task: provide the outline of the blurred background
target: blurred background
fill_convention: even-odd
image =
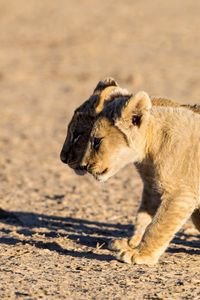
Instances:
[[[163,96],[185,103],[200,103],[200,35],[199,24],[200,2],[195,0],[154,0],[150,1],[140,0],[110,1],[84,0],[28,0],[0,0],[0,154],[1,207],[8,211],[13,211],[21,223],[3,221],[1,229],[4,237],[8,234],[8,240],[13,242],[13,249],[4,241],[2,251],[8,268],[14,270],[8,259],[9,255],[15,257],[16,249],[14,238],[23,244],[18,251],[30,243],[30,236],[37,233],[33,242],[34,246],[41,239],[39,227],[43,227],[43,231],[52,233],[52,227],[45,226],[39,218],[38,214],[97,220],[110,223],[114,221],[127,224],[132,221],[138,202],[141,191],[141,182],[133,168],[127,168],[102,186],[97,183],[90,177],[78,177],[66,166],[60,163],[59,155],[66,133],[66,128],[75,108],[88,98],[99,80],[107,76],[113,76],[120,85],[134,92],[142,89],[153,95]],[[38,282],[38,274],[44,272],[43,267],[37,268],[40,258],[44,265],[53,263],[38,248],[36,252],[29,250],[32,256],[37,261],[34,278]],[[91,230],[77,233],[75,228],[73,238],[68,231],[64,231],[64,236],[70,235],[64,246],[75,251],[77,244],[71,241],[78,241],[82,235],[93,234]],[[71,266],[75,264],[79,265],[80,260],[73,256],[69,256]],[[55,229],[61,234],[64,226],[61,220]],[[59,255],[56,259],[60,268],[66,264]],[[98,237],[93,243],[86,243],[86,247],[95,246],[98,241]],[[28,227],[30,235],[18,231]],[[25,265],[21,262],[22,273],[26,276]],[[12,278],[7,278],[7,284],[12,286]],[[53,243],[59,242],[55,233]],[[62,270],[58,268],[57,273],[61,276]],[[7,277],[2,272],[2,281]],[[23,288],[27,294],[28,285]],[[5,291],[4,298],[10,296]],[[94,287],[97,279],[94,275]],[[116,284],[115,291],[120,292]],[[47,290],[49,286],[46,280]]]

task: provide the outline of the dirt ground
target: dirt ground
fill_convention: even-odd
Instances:
[[[0,0],[0,156],[1,208],[5,210],[0,212],[0,299],[70,299],[200,299],[200,235],[193,228],[190,222],[177,235],[157,266],[152,267],[129,265],[118,262],[107,248],[106,242],[111,238],[130,235],[134,218],[139,202],[142,187],[140,179],[132,166],[128,166],[105,184],[98,183],[90,176],[79,177],[59,160],[59,155],[66,132],[66,127],[75,107],[82,103],[91,93],[98,81],[106,76],[114,76],[122,87],[126,87],[132,91],[145,90],[152,95],[166,96],[185,103],[200,103],[200,30],[200,2],[193,0],[114,1],[78,0],[28,0]]]

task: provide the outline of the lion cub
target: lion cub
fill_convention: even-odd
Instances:
[[[86,173],[86,169],[80,165],[85,152],[90,136],[91,131],[94,123],[99,114],[107,104],[116,101],[119,97],[124,101],[132,96],[126,89],[122,89],[113,78],[106,78],[99,82],[88,100],[83,103],[80,107],[76,109],[68,127],[68,131],[61,153],[61,160],[66,163],[79,174],[83,174]],[[156,189],[154,189],[151,180],[152,176],[151,175],[152,171],[151,166],[137,164],[136,166],[143,181],[144,185],[140,207],[136,216],[134,235],[129,241],[128,239],[114,240],[109,246],[114,250],[121,249],[123,243],[124,248],[134,247],[138,245],[148,224],[150,223],[160,204],[161,196]],[[185,105],[163,98],[151,98],[153,106],[167,106],[178,107],[183,106],[197,113],[200,113],[200,109],[199,105]],[[192,215],[192,220],[196,228],[200,230],[200,215],[199,210],[196,210]]]
[[[99,181],[104,181],[111,177],[123,167],[129,163],[135,163],[141,175],[148,170],[147,185],[151,186],[160,202],[152,220],[146,228],[142,237],[138,244],[127,240],[119,240],[110,245],[115,249],[119,250],[119,259],[128,263],[146,264],[151,265],[157,262],[161,254],[165,251],[174,235],[182,226],[195,210],[199,210],[200,204],[200,195],[199,191],[200,183],[200,116],[197,114],[183,107],[170,107],[152,106],[152,101],[146,92],[139,92],[134,96],[124,99],[120,97],[114,101],[106,105],[96,121],[91,132],[88,144],[87,149],[80,165],[85,168]]]

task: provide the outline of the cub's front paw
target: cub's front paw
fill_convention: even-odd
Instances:
[[[129,244],[129,239],[125,238],[121,239],[117,239],[111,240],[108,244],[108,248],[111,250],[115,251],[130,250],[131,248]]]
[[[143,264],[151,266],[157,263],[157,259],[154,257],[149,256],[140,254],[138,249],[135,248],[135,249],[120,251],[117,256],[117,259],[120,261],[130,264]]]
[[[128,263],[129,264],[133,264],[135,263],[135,259],[138,253],[136,252],[139,252],[135,249],[127,249],[129,250],[124,250],[119,252],[117,255],[117,259],[122,262]]]
[[[139,245],[141,239],[141,235],[137,235],[137,234],[133,236],[129,239],[127,238],[117,239],[111,240],[108,245],[108,248],[111,250],[116,251],[129,250],[135,248]]]

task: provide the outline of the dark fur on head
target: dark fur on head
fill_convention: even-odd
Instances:
[[[68,130],[67,134],[60,156],[62,161],[67,164],[72,168],[76,170],[80,168],[80,164],[85,153],[90,135],[94,123],[102,109],[118,98],[128,97],[128,91],[120,88],[117,83],[113,78],[106,78],[99,82],[94,90],[93,94],[80,106],[76,109],[72,118],[68,126]]]

